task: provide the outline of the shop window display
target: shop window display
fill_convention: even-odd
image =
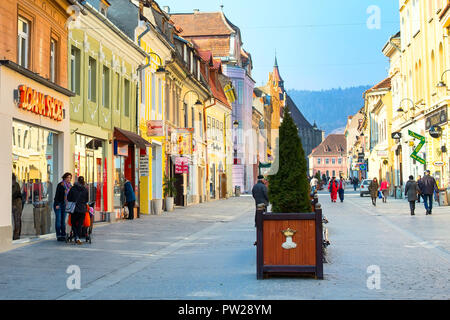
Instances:
[[[78,176],[84,176],[88,190],[89,198],[89,202],[95,202],[96,220],[94,221],[99,221],[99,213],[105,211],[104,204],[104,191],[103,184],[105,183],[103,180],[104,176],[103,172],[104,170],[103,166],[105,155],[104,141],[103,140],[79,134],[76,134],[75,139],[75,151],[74,155],[75,171],[75,179],[73,182],[77,181]]]
[[[17,121],[13,121],[12,158],[12,171],[16,176],[21,189],[22,199],[22,215],[21,238],[26,237],[46,234],[54,232],[54,216],[52,209],[54,193],[59,178],[55,175],[58,171],[57,164],[57,133],[46,129]]]

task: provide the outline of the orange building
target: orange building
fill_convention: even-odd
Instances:
[[[2,153],[0,161],[0,175],[6,178],[0,194],[0,199],[5,207],[0,216],[0,251],[9,247],[14,234],[15,239],[55,232],[54,215],[52,211],[54,191],[63,173],[70,169],[70,137],[69,106],[73,92],[67,89],[67,70],[68,60],[67,45],[68,31],[66,23],[69,18],[70,5],[76,5],[74,0],[9,0],[0,2],[0,80],[0,136],[2,136]],[[22,208],[16,219],[12,219],[11,186],[11,173],[14,173],[21,188]]]

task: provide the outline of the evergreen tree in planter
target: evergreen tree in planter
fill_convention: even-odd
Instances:
[[[269,200],[272,205],[272,212],[279,213],[290,213],[311,212],[311,207],[309,193],[309,183],[307,177],[307,165],[301,140],[298,134],[298,130],[289,112],[288,107],[285,107],[283,121],[279,129],[279,139],[277,144],[278,150],[278,172],[274,175],[268,176],[269,184],[269,190],[268,192]]]

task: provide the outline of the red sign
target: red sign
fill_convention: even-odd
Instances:
[[[50,118],[57,121],[62,121],[63,117],[63,105],[62,101],[52,97],[39,92],[31,88],[24,85],[18,87],[19,93],[19,108]]]
[[[188,173],[189,169],[188,163],[188,159],[184,157],[176,157],[175,162],[175,173],[178,174]]]
[[[147,128],[147,136],[164,136],[163,125],[163,121],[159,120],[150,120],[146,122]]]
[[[104,201],[103,209],[106,213],[108,209],[107,203],[108,204],[107,198],[108,200],[107,185],[107,162],[105,157],[104,161],[103,180],[103,203]]]

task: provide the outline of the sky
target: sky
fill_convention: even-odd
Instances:
[[[160,7],[169,6],[171,13],[192,12],[194,8],[204,12],[220,11],[222,4],[224,13],[231,22],[240,28],[244,49],[252,54],[253,65],[252,76],[258,86],[265,84],[273,68],[276,51],[279,68],[286,89],[309,90],[316,90],[363,85],[373,85],[387,77],[388,59],[380,52],[390,37],[399,31],[399,8],[397,0],[263,0],[158,0]]]

